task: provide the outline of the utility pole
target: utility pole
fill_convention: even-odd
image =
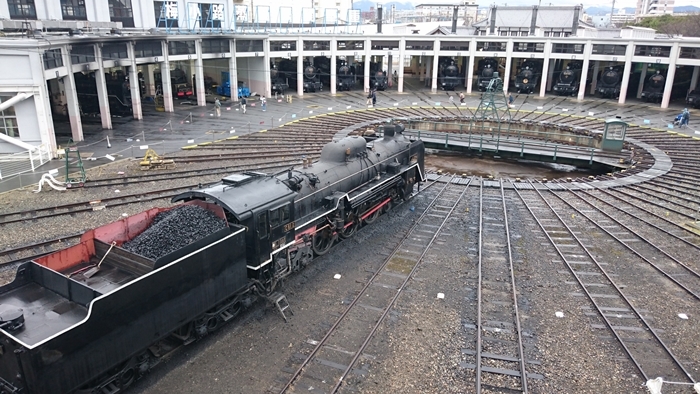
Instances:
[[[612,7],[610,17],[610,26],[613,27],[614,27],[613,20],[614,10],[615,4],[615,0],[612,0]]]

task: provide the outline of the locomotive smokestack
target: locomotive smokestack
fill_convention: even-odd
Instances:
[[[383,9],[381,4],[378,4],[377,7],[377,33],[382,33],[382,21]]]
[[[459,9],[458,6],[454,6],[453,9],[452,25],[451,32],[452,34],[456,34],[457,30],[458,10]]]

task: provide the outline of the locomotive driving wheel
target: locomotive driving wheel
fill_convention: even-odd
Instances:
[[[329,227],[325,227],[314,234],[312,240],[312,248],[315,254],[320,256],[326,254],[330,249],[334,242],[335,237],[332,231]]]

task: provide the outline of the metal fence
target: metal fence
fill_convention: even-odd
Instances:
[[[48,147],[42,144],[39,148],[32,151],[25,151],[7,155],[0,155],[0,180],[6,178],[28,172],[33,172],[39,167],[51,160],[51,153]]]

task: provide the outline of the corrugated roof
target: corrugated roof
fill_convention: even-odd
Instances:
[[[539,7],[537,14],[536,27],[543,28],[571,28],[575,14],[575,7]],[[497,27],[512,28],[529,28],[531,23],[533,7],[497,7],[495,10],[496,14],[495,22]],[[485,27],[490,26],[491,14],[494,10],[493,7],[485,19],[473,24],[476,27]]]

